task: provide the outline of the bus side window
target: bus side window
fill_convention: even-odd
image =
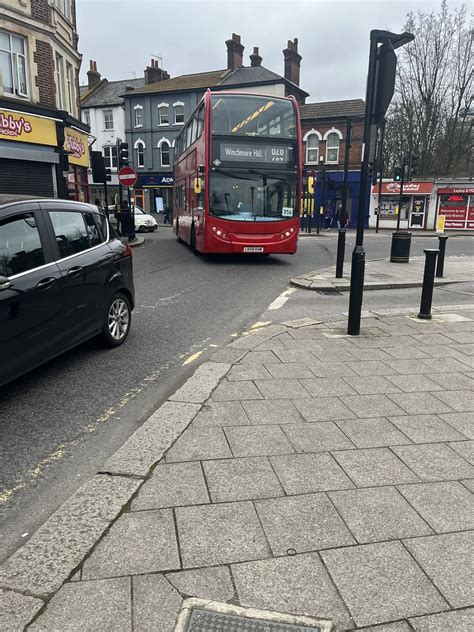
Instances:
[[[201,135],[203,130],[204,124],[204,105],[201,105],[201,106],[198,111],[197,116],[197,137],[198,139]]]

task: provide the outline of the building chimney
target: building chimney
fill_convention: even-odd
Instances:
[[[259,54],[259,49],[258,47],[254,47],[253,52],[254,53],[250,55],[251,65],[253,67],[260,67],[262,62],[262,58]]]
[[[241,37],[233,32],[232,38],[226,41],[227,51],[227,68],[230,70],[235,70],[243,65],[243,55],[244,47],[241,43]]]
[[[283,50],[284,58],[284,78],[297,85],[299,85],[300,77],[300,66],[302,57],[298,53],[298,39],[294,38],[293,43],[290,39],[288,42],[287,48]]]
[[[150,65],[146,68],[144,72],[145,84],[147,85],[155,83],[169,79],[170,75],[165,71],[159,67],[159,63],[158,60],[152,59]]]
[[[97,64],[94,60],[90,60],[90,68],[87,73],[88,81],[88,86],[90,90],[97,85],[101,80],[101,76],[97,69]]]

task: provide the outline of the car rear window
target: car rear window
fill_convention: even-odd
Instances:
[[[45,260],[39,233],[33,213],[25,213],[16,215],[0,220],[0,274],[7,277],[22,273],[40,266],[44,264]]]

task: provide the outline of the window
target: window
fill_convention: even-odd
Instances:
[[[203,130],[204,124],[204,107],[202,104],[198,111],[197,116],[197,137],[198,139],[201,135]]]
[[[179,125],[184,124],[184,104],[180,102],[176,102],[178,103],[173,104],[174,118],[174,123],[175,125]]]
[[[68,257],[86,250],[90,247],[89,234],[82,213],[67,211],[50,211],[49,213],[59,249],[60,258]]]
[[[73,74],[73,69],[72,64],[66,63],[66,81],[67,89],[68,107],[68,111],[73,114],[74,108],[74,91],[73,87],[74,83]]]
[[[339,144],[340,140],[338,135],[335,131],[328,134],[326,141],[326,162],[331,163],[338,163],[339,159]]]
[[[56,52],[55,59],[55,67],[56,89],[56,102],[58,109],[62,110],[64,106],[63,95],[63,58]]]
[[[70,0],[53,0],[53,3],[56,8],[68,19],[72,18],[71,17],[71,11]]]
[[[22,273],[40,266],[45,263],[40,237],[36,222],[33,214],[29,213],[17,215],[0,220],[0,274],[7,277]]]
[[[99,228],[99,224],[96,224],[93,213],[84,213],[83,215],[85,223],[90,246],[93,247],[102,243],[104,239]]]
[[[114,128],[113,110],[111,109],[105,109],[107,110],[103,110],[104,124],[104,129],[107,130],[113,130]]]
[[[165,141],[161,144],[160,148],[161,160],[161,167],[170,166],[170,144],[166,141]]]
[[[318,164],[319,158],[319,139],[316,133],[312,133],[306,136],[306,164]]]
[[[145,165],[145,145],[143,141],[139,140],[137,140],[134,147],[135,147],[136,153],[136,163],[138,167],[142,167],[142,169]]]
[[[95,218],[99,233],[101,240],[101,242],[105,242],[107,238],[107,220],[104,214],[95,214],[94,217]]]
[[[117,170],[117,145],[111,145],[109,146],[103,146],[103,155],[105,160],[105,164],[106,168]]]
[[[186,130],[186,148],[187,148],[191,145],[192,139],[192,126],[189,124],[188,123]]]
[[[169,105],[164,103],[162,103],[158,105],[159,120],[159,125],[162,126],[169,125]]]
[[[134,106],[134,126],[137,127],[142,127],[143,125],[143,107],[138,105]]]
[[[2,83],[4,94],[26,97],[28,96],[26,63],[26,44],[24,38],[13,35],[0,30],[0,72],[2,79]]]
[[[90,126],[90,110],[82,110],[82,121],[88,125]]]

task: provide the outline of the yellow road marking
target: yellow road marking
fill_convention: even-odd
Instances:
[[[262,322],[257,322],[250,327],[250,330],[254,330],[255,329],[264,327],[272,323],[272,321],[264,321]]]
[[[202,350],[197,352],[188,357],[182,364],[182,366],[188,365],[200,357],[205,350],[205,349]]]

